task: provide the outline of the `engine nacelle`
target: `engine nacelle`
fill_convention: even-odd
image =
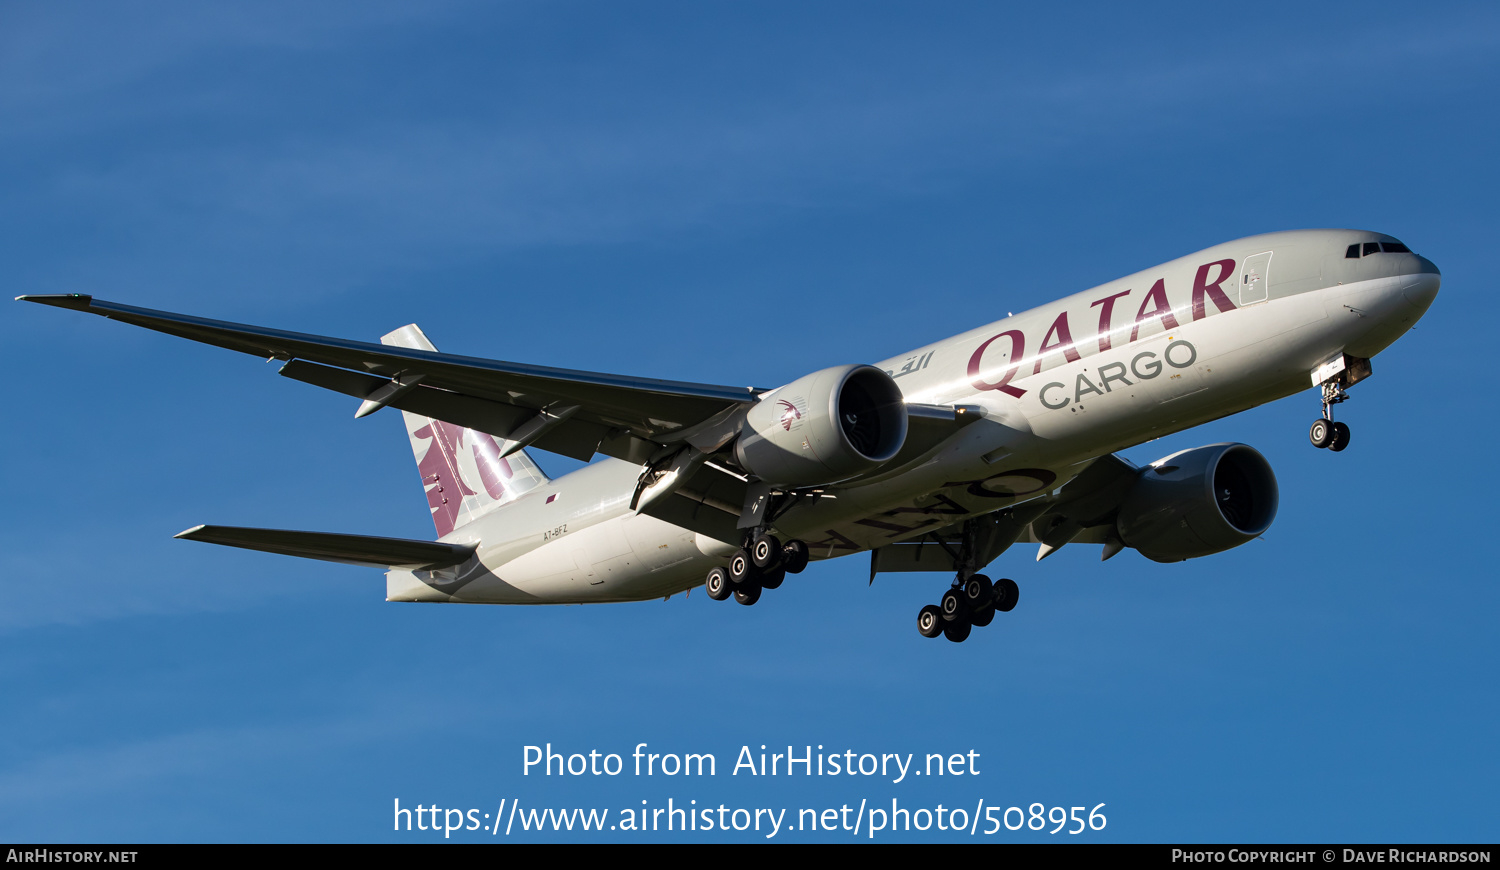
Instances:
[[[909,422],[903,396],[892,378],[881,370],[867,365],[849,365],[817,371],[767,394],[749,410],[735,446],[735,456],[741,466],[764,481],[781,486],[815,486],[839,482],[869,470],[895,457],[905,442]]]
[[[1271,467],[1261,454],[1245,444],[1229,443],[1201,447],[1174,453],[1145,468],[1126,496],[1117,516],[1117,530],[1122,541],[1155,562],[1173,562],[1213,554],[1241,545],[1267,531],[1275,517],[1279,501],[1278,487]]]

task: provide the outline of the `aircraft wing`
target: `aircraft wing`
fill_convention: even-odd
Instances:
[[[934,530],[910,541],[889,545],[871,551],[871,581],[877,573],[957,570],[966,523],[973,523],[978,552],[973,554],[975,565],[986,565],[1016,543],[1039,543],[1038,561],[1069,543],[1105,544],[1104,559],[1119,551],[1120,542],[1115,536],[1115,517],[1139,471],[1134,465],[1112,454],[1097,458],[1058,491],[993,513]]]
[[[20,296],[20,300],[91,313],[161,332],[265,358],[287,360],[281,374],[372,402],[371,410],[387,405],[482,431],[507,440],[522,440],[539,448],[586,460],[598,452],[639,463],[646,462],[662,443],[681,440],[703,424],[718,422],[757,400],[759,389],[638,378],[477,358],[278,330],[112,303],[81,294]]]

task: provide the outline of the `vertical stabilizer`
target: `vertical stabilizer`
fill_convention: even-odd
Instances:
[[[547,482],[547,478],[523,449],[505,457],[501,455],[510,443],[486,433],[402,411],[438,536],[442,537]],[[384,345],[431,351],[437,351],[417,325],[410,324],[383,336],[381,340]]]

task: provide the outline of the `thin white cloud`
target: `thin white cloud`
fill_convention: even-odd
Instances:
[[[157,282],[243,281],[245,286],[333,291],[405,265],[542,245],[641,240],[689,227],[751,224],[801,208],[950,187],[978,177],[1007,177],[1086,152],[1092,161],[1118,159],[1144,148],[1163,152],[1260,130],[1281,112],[1306,112],[1307,101],[1286,99],[1310,80],[1328,92],[1320,106],[1376,88],[1389,95],[1408,66],[1414,75],[1442,63],[1489,62],[1500,29],[1434,21],[1428,30],[1351,29],[1344,44],[1311,46],[1293,36],[1237,60],[1204,48],[1119,70],[1093,68],[1039,79],[985,58],[940,59],[911,77],[844,69],[831,61],[805,86],[772,88],[723,105],[701,98],[642,100],[639,110],[591,115],[566,85],[550,85],[564,110],[477,113],[473,118],[430,117],[356,118],[324,130],[276,129],[245,139],[124,148],[107,160],[45,168],[40,177],[15,186],[9,210],[130,216],[110,230],[128,241],[127,254],[93,253],[47,267],[50,280],[78,284],[129,279],[130,267],[148,263]],[[158,56],[183,60],[224,45],[317,47],[333,40],[386,37],[405,14],[395,6],[352,25],[333,12],[292,13],[288,28],[270,27],[267,16],[194,11],[127,51],[116,38],[85,81],[55,83],[64,98],[142,77]],[[13,76],[42,78],[61,39],[56,19],[20,28],[43,44],[8,61]],[[266,94],[227,94],[222,109],[195,105],[193,111],[230,115]],[[31,126],[13,122],[10,135],[27,142]],[[607,67],[609,57],[584,62]]]
[[[102,540],[97,526],[87,546],[80,547],[73,529],[20,539],[9,535],[0,560],[0,593],[7,605],[0,609],[0,635],[48,626],[80,626],[114,619],[193,613],[238,611],[277,600],[309,595],[296,570],[267,575],[256,574],[254,561],[228,573],[222,560],[214,564],[213,553],[196,553],[174,540],[163,544],[160,530],[145,531],[131,524],[110,529]],[[384,580],[378,570],[363,570],[366,591],[374,598],[383,598]],[[330,582],[337,583],[340,566],[320,565]],[[184,577],[212,577],[214,581],[185,583]],[[161,560],[155,568],[142,562],[154,558]],[[311,572],[314,562],[301,566]]]
[[[182,67],[229,50],[286,50],[303,52],[327,50],[408,27],[445,21],[467,4],[446,0],[417,4],[381,0],[305,3],[288,0],[265,0],[252,4],[207,4],[181,0],[159,0],[155,2],[11,4],[0,7],[0,109],[35,108],[125,90],[163,69]]]
[[[242,770],[335,750],[342,752],[412,734],[434,721],[432,716],[406,708],[374,711],[338,720],[196,730],[125,743],[69,749],[39,754],[0,772],[0,805],[8,818],[51,803],[76,801],[83,798],[130,792],[186,779],[202,780],[230,768]]]

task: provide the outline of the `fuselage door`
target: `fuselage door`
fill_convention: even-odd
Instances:
[[[1268,297],[1268,286],[1269,267],[1273,252],[1264,252],[1250,257],[1246,260],[1242,270],[1240,285],[1240,305],[1244,306],[1265,301]]]

